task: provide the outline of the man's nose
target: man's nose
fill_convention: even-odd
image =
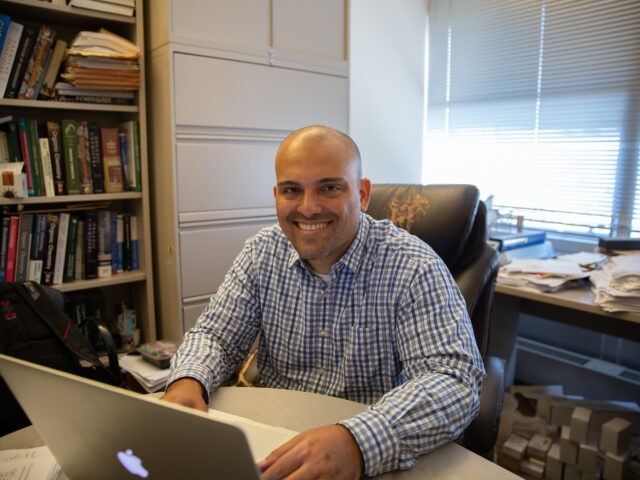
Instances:
[[[310,217],[320,212],[321,208],[318,197],[315,193],[306,193],[302,196],[298,207],[298,211],[306,217]]]

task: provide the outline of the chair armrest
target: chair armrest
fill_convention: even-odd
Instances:
[[[487,356],[485,360],[485,368],[487,375],[484,380],[480,398],[480,409],[477,416],[466,429],[463,435],[463,445],[470,450],[493,461],[493,452],[497,439],[503,404],[505,381],[505,361],[499,357]]]

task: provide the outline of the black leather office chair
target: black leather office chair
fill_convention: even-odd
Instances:
[[[372,186],[371,198],[367,213],[378,219],[387,218],[429,244],[443,260],[450,270],[465,299],[473,326],[475,337],[487,371],[481,395],[479,414],[466,430],[460,440],[465,447],[492,460],[497,437],[504,393],[504,360],[487,355],[491,311],[495,282],[499,265],[499,256],[496,250],[487,244],[487,208],[479,198],[479,191],[474,185],[448,185],[378,184]]]

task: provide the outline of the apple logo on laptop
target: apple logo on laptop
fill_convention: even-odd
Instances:
[[[148,477],[148,471],[142,466],[141,459],[133,454],[132,450],[128,449],[126,451],[117,453],[117,457],[121,464],[131,473],[137,476],[144,478]]]

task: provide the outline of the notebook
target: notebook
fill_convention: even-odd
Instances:
[[[256,480],[260,478],[255,462],[292,436],[295,432],[254,422],[220,412],[215,419],[203,412],[164,402],[153,396],[139,394],[6,356],[0,354],[0,372],[41,437],[58,461],[64,473],[72,480],[127,479],[146,478],[153,480],[184,478],[215,478],[241,480]]]

